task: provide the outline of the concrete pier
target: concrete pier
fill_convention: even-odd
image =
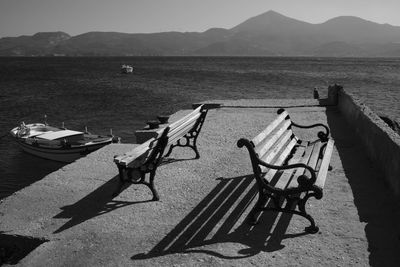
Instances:
[[[255,266],[397,266],[400,262],[400,208],[399,203],[385,181],[384,174],[367,156],[363,143],[337,106],[321,106],[316,98],[302,101],[288,100],[256,100],[212,101],[217,108],[210,110],[198,140],[200,159],[193,159],[194,153],[189,149],[177,148],[157,171],[155,183],[160,195],[160,201],[152,203],[150,190],[142,185],[131,185],[115,198],[111,196],[117,185],[117,169],[113,162],[113,156],[131,150],[135,144],[112,144],[60,169],[28,187],[3,200],[0,204],[0,238],[16,241],[16,252],[23,250],[26,238],[37,241],[17,264],[21,266]],[[322,200],[310,200],[307,209],[315,219],[321,231],[314,235],[304,233],[304,227],[309,224],[302,217],[270,212],[263,212],[259,225],[251,226],[244,221],[256,198],[256,192],[251,175],[252,171],[247,151],[236,147],[236,142],[240,137],[252,138],[269,124],[276,116],[277,105],[286,107],[293,120],[301,124],[324,123],[328,125],[335,140],[335,147],[331,161],[333,169],[328,175]],[[304,138],[316,137],[316,131],[294,129]],[[170,123],[187,114],[190,110],[183,110],[170,117]]]

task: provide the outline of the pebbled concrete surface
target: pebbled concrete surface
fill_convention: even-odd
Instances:
[[[161,200],[157,202],[148,201],[151,197],[150,190],[142,185],[131,185],[118,196],[111,198],[117,184],[117,169],[112,160],[113,156],[132,149],[135,145],[129,144],[112,144],[52,173],[41,180],[5,199],[0,205],[0,231],[4,234],[44,238],[49,240],[39,246],[18,263],[19,266],[249,266],[351,266],[397,266],[400,262],[400,209],[383,183],[380,174],[366,157],[362,147],[351,130],[334,108],[316,107],[296,107],[287,109],[293,120],[301,124],[320,122],[327,123],[331,129],[336,146],[333,153],[331,163],[333,170],[329,172],[322,200],[310,200],[307,208],[320,228],[320,233],[313,235],[303,233],[308,222],[301,217],[265,211],[261,216],[259,225],[251,226],[244,221],[255,200],[256,192],[251,176],[252,171],[246,150],[237,148],[236,141],[242,137],[252,138],[269,124],[275,117],[276,108],[225,108],[210,110],[198,140],[201,159],[193,160],[194,153],[188,149],[177,148],[158,170],[155,181]],[[297,131],[302,138],[315,138],[317,132]],[[180,111],[172,117],[172,121],[191,111]]]

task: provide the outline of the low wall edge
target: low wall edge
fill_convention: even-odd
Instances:
[[[337,106],[344,118],[354,129],[361,142],[364,147],[368,157],[383,175],[382,175],[386,183],[394,195],[400,200],[400,136],[395,132],[374,112],[359,99],[341,88],[338,92],[338,101]]]

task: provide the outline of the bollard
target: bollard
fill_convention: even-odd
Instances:
[[[319,93],[317,89],[318,88],[314,88],[313,95],[314,99],[319,99]]]

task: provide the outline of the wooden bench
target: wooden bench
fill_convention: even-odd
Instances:
[[[114,195],[118,195],[126,183],[143,184],[149,187],[153,195],[153,200],[159,200],[159,196],[154,184],[154,179],[157,168],[161,163],[163,158],[169,156],[175,147],[189,147],[193,149],[195,153],[195,158],[201,158],[197,148],[197,139],[207,114],[207,110],[203,104],[181,119],[171,124],[167,128],[162,128],[157,132],[157,136],[136,147],[131,151],[119,156],[115,156],[114,159],[119,171],[119,186]],[[164,154],[165,150],[169,147],[168,153]],[[148,177],[148,182],[146,179],[146,174]]]
[[[200,105],[189,114],[185,116],[181,119],[177,121],[170,124],[170,130],[168,134],[168,140],[169,150],[165,156],[167,157],[172,153],[173,148],[178,147],[188,147],[192,148],[195,153],[195,159],[201,158],[197,148],[197,139],[205,120],[208,110],[205,105]]]
[[[256,182],[258,189],[258,198],[257,202],[249,215],[250,223],[257,224],[257,213],[263,210],[271,210],[296,214],[304,217],[310,221],[311,225],[305,228],[306,232],[311,233],[317,233],[319,229],[315,224],[314,220],[306,211],[305,207],[306,203],[311,196],[321,200],[323,194],[323,190],[328,170],[334,143],[332,139],[328,138],[329,134],[329,127],[319,123],[307,126],[299,125],[293,122],[290,118],[289,114],[283,109],[279,109],[277,118],[252,140],[242,138],[236,143],[240,148],[244,146],[248,149]],[[301,140],[292,132],[292,127],[306,128],[323,127],[324,131],[318,132],[316,140],[312,141]],[[283,200],[286,200],[286,204],[283,208]],[[266,205],[269,198],[270,204]]]

